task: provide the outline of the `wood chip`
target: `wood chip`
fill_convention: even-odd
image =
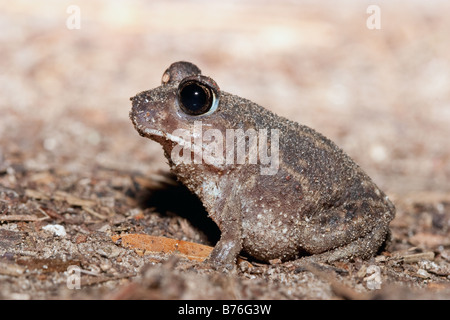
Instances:
[[[187,258],[187,259],[199,261],[204,261],[209,255],[213,248],[212,247],[182,240],[177,240],[164,237],[141,234],[128,234],[124,235],[117,235],[110,237],[116,244],[120,243],[123,247],[133,249],[139,254],[153,254],[157,253],[170,254],[177,254]]]
[[[155,236],[143,234],[125,234],[119,235],[110,236],[113,242],[126,248],[133,249],[138,255],[159,254],[176,254],[191,260],[202,262],[207,258],[213,249],[213,247],[196,243],[159,236]],[[239,264],[243,262],[247,263],[247,267],[252,268],[254,266],[241,256],[237,256],[237,263]]]

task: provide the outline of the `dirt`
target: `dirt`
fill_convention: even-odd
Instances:
[[[20,1],[0,5],[0,97],[0,299],[450,299],[450,81],[448,4],[433,5],[418,2],[380,4],[382,29],[367,29],[367,4],[347,1],[338,7],[330,2],[253,1],[241,2],[129,1],[76,1],[81,15],[80,29],[67,29],[69,1]],[[159,145],[138,136],[128,118],[131,96],[158,85],[165,67],[177,60],[191,61],[216,80],[222,90],[248,98],[281,115],[312,127],[332,139],[354,158],[395,203],[398,213],[391,224],[392,240],[371,260],[345,261],[299,269],[281,263],[261,264],[250,259],[239,264],[234,272],[227,274],[209,269],[198,262],[174,255],[142,252],[121,246],[110,237],[122,234],[149,234],[214,246],[220,234],[216,226],[207,217],[199,201],[167,175],[168,168]]]

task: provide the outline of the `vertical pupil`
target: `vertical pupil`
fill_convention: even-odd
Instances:
[[[192,111],[196,111],[202,108],[206,104],[207,100],[207,96],[204,89],[200,86],[196,84],[189,84],[182,89],[180,95],[181,101],[183,105],[187,108]]]

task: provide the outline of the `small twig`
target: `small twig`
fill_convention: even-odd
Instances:
[[[15,276],[20,276],[24,274],[25,270],[23,267],[15,264],[12,264],[0,262],[0,274],[4,275]]]
[[[106,220],[107,218],[107,217],[100,214],[95,211],[89,207],[87,207],[83,206],[82,209],[92,215],[102,220]]]
[[[124,278],[128,278],[136,276],[136,273],[126,273],[119,275],[110,277],[104,276],[106,277],[100,277],[93,279],[82,279],[81,284],[81,286],[87,285],[86,286],[110,281],[124,279]]]
[[[44,220],[52,218],[40,207],[36,207],[38,208],[36,209],[44,215],[45,216],[38,219],[40,220]]]
[[[394,257],[390,258],[393,260],[397,260],[401,261],[405,263],[413,263],[418,262],[422,260],[433,260],[435,256],[434,252],[430,251],[427,252],[419,253],[402,255],[398,257]]]

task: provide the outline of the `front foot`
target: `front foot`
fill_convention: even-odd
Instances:
[[[203,262],[206,264],[216,270],[225,271],[229,271],[233,270],[236,266],[236,260],[238,255],[241,250],[242,246],[241,242],[236,240],[225,240],[221,239],[216,245],[208,258]]]

